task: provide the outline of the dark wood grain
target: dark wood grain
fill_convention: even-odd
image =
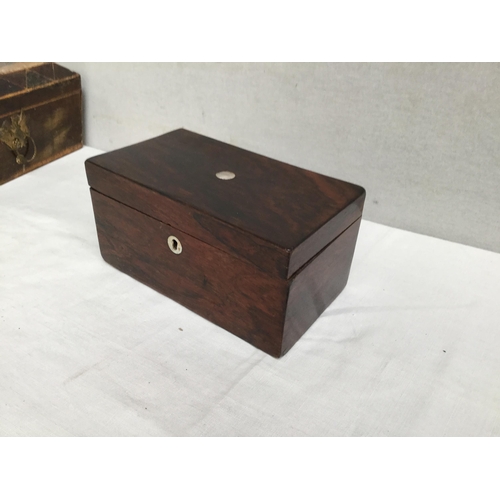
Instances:
[[[181,304],[194,312],[243,339],[272,356],[280,357],[284,316],[289,282],[272,277],[249,264],[163,223],[106,197],[92,189],[91,192],[101,253],[105,261],[134,278]],[[176,236],[181,242],[183,250],[178,256],[169,249],[167,241],[170,235]]]
[[[289,253],[281,248],[201,212],[189,206],[164,196],[157,192],[134,183],[130,180],[98,167],[91,162],[87,161],[86,168],[89,184],[97,191],[128,206],[177,228],[181,228],[185,232],[213,246],[254,265],[270,274],[286,278],[289,257]]]
[[[332,241],[332,235],[338,235],[357,220],[362,212],[365,199],[364,191],[356,200],[345,208],[336,216],[331,219],[320,229],[295,249],[291,253],[288,273],[288,277],[295,273],[304,263],[309,261],[312,256],[317,255],[314,253],[317,248],[322,249]]]
[[[273,356],[280,357],[290,349],[346,286],[366,195],[363,188],[266,158],[184,130],[179,130],[142,143],[86,160],[86,171],[91,190],[100,248],[106,262]],[[167,240],[171,234],[179,238],[184,248],[177,256],[169,249]],[[237,175],[229,182],[216,179],[215,172],[228,169]]]
[[[5,122],[10,124],[10,117],[22,114],[36,147],[36,154],[33,160],[24,164],[16,164],[16,157],[6,145],[0,142],[0,185],[82,147],[82,97],[79,75],[57,65],[49,63],[37,67],[15,72],[11,74],[0,74],[0,127]],[[28,151],[27,158],[34,150],[30,142]]]
[[[94,165],[131,181],[160,195],[157,199],[161,212],[168,212],[172,200],[188,207],[195,213],[200,213],[242,232],[246,232],[258,242],[267,242],[267,247],[275,246],[286,258],[274,274],[289,277],[360,216],[364,197],[364,188],[309,171],[244,150],[186,130],[180,129],[147,141],[89,159],[86,165]],[[232,181],[221,181],[214,175],[220,171],[231,171],[237,175]],[[250,255],[242,255],[248,250],[243,245],[239,250],[239,255],[255,263]],[[107,195],[121,201],[117,192],[106,191]],[[248,251],[251,255],[255,250],[249,246]],[[340,216],[339,222],[333,221]]]
[[[361,220],[360,218],[300,271],[290,283],[290,289],[287,306],[282,351],[282,356],[291,348],[342,291],[347,283]]]
[[[121,204],[91,189],[92,198],[101,253],[105,261],[118,269],[248,342],[274,357],[281,357],[292,347],[343,289],[347,282],[360,220],[356,222],[326,248],[291,280],[284,280],[270,276],[251,265],[159,221]],[[173,254],[166,243],[171,234],[181,241],[183,249],[180,255]]]

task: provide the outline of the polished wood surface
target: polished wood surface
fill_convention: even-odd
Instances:
[[[245,231],[241,230],[181,203],[137,184],[130,180],[112,173],[97,166],[90,162],[86,162],[87,176],[90,184],[95,190],[138,210],[143,213],[169,224],[215,247],[254,265],[272,275],[276,275],[286,278],[287,274],[289,255],[286,251]]]
[[[287,305],[282,352],[283,356],[299,339],[342,291],[347,283],[361,220],[360,218],[317,256],[291,281]]]
[[[363,188],[266,158],[184,130],[178,130],[160,137],[86,160],[86,171],[91,190],[100,248],[104,260],[115,267],[271,355],[279,358],[289,350],[345,287],[353,255],[365,197]],[[230,180],[219,180],[215,174],[221,171],[233,172],[236,176]],[[181,251],[169,246],[170,237],[175,237]]]
[[[115,201],[91,189],[91,191],[101,254],[106,262],[200,315],[275,357],[280,357],[283,332],[283,325],[289,282],[272,277],[249,264],[163,223]],[[182,246],[181,254],[173,254],[168,245],[168,238],[172,235],[177,237]]]
[[[343,289],[347,281],[360,222],[360,218],[327,247],[292,279],[286,280],[271,276],[249,264],[140,212],[115,201],[91,189],[100,249],[104,260],[118,269],[248,342],[274,357],[281,357],[292,347]],[[168,236],[175,236],[182,245],[182,252],[176,255],[168,246]]]
[[[88,171],[94,166],[129,180],[134,184],[157,194],[155,205],[165,223],[170,223],[167,217],[173,200],[181,205],[186,206],[192,215],[201,214],[216,222],[216,227],[208,230],[216,232],[227,227],[239,238],[245,233],[266,251],[274,246],[275,261],[264,269],[283,277],[289,277],[360,216],[365,195],[364,188],[265,157],[183,129],[179,129],[159,137],[89,159],[86,163]],[[107,196],[122,201],[123,192],[118,192],[109,181],[105,188],[93,186],[98,174],[89,176],[90,185]],[[261,254],[255,248],[237,245],[239,256],[259,265]],[[215,174],[221,171],[230,171],[236,175],[233,180],[219,180]],[[140,201],[133,198],[134,193],[129,191],[126,203],[135,208]],[[190,232],[194,236],[204,238],[203,228],[200,233]],[[190,227],[191,232],[196,224],[196,220]],[[227,247],[235,246],[231,240]],[[276,264],[276,271],[270,268]]]

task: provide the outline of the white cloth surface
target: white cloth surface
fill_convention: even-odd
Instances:
[[[83,161],[100,151],[87,147],[0,187],[0,435],[155,436],[500,436],[500,254],[490,252],[363,221],[347,288],[283,359],[276,360],[106,264],[100,255]]]

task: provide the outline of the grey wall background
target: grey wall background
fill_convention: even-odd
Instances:
[[[286,162],[362,185],[367,191],[365,218],[388,225],[500,252],[500,65],[475,63],[453,64],[417,63],[402,64],[236,63],[61,63],[81,74],[84,94],[85,144],[107,151],[182,127]]]

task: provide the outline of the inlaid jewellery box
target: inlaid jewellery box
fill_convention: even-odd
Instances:
[[[339,294],[347,283],[363,209],[365,190],[361,187],[268,158],[183,129],[179,129],[152,139],[88,159],[85,163],[89,183],[101,254],[106,262],[274,357],[281,357],[289,350]]]

